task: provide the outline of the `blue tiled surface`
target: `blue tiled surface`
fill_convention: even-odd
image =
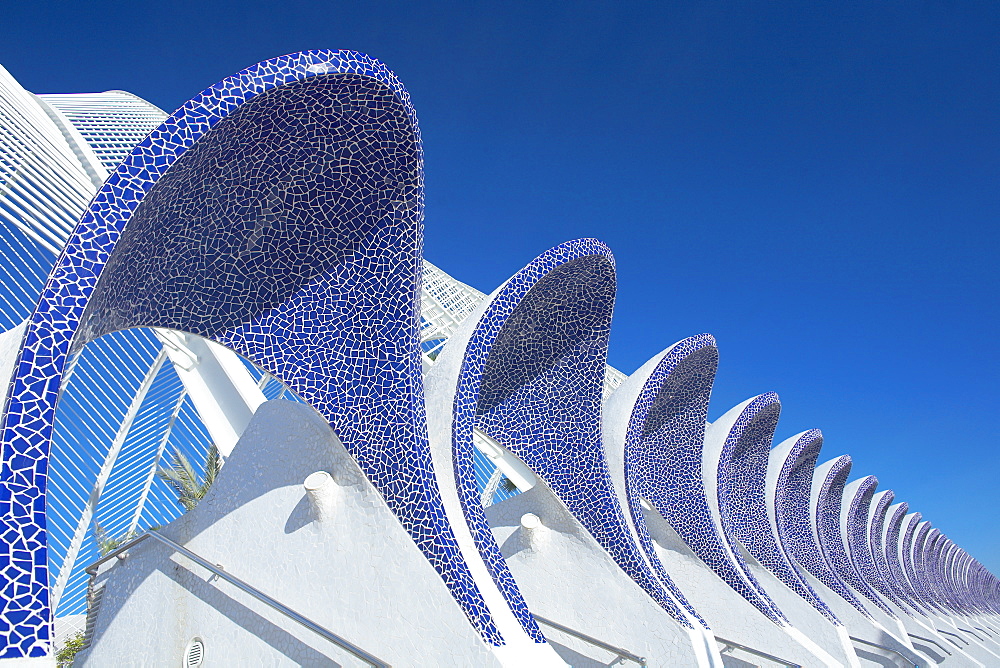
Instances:
[[[624,474],[629,512],[642,548],[657,574],[678,600],[685,601],[684,595],[670,577],[656,552],[641,506],[642,500],[646,500],[669,521],[697,513],[704,518],[708,512],[700,477],[690,478],[679,475],[672,479],[665,478],[674,468],[685,467],[690,471],[701,465],[697,452],[704,438],[705,415],[718,362],[718,353],[713,336],[704,334],[685,339],[672,346],[645,380],[632,408],[625,439],[624,456]]]
[[[49,444],[66,360],[88,342],[110,332],[133,327],[165,327],[194,332],[232,348],[278,378],[324,415],[487,643],[504,644],[446,518],[428,446],[419,347],[423,191],[422,150],[415,114],[406,90],[383,64],[355,51],[308,51],[265,61],[210,87],[179,109],[133,151],[101,188],[57,261],[28,325],[3,419],[0,482],[0,657],[44,656],[50,643],[45,503]],[[853,589],[890,615],[883,598],[919,612],[997,612],[1000,581],[939,532],[884,494],[870,514],[876,480],[866,478],[849,501],[843,533],[839,519],[851,458],[840,457],[821,480],[813,481],[822,438],[818,430],[802,433],[782,462],[768,462],[780,406],[776,394],[764,394],[745,404],[728,429],[719,459],[703,477],[708,401],[719,360],[714,339],[706,334],[683,340],[661,358],[632,405],[623,452],[626,508],[619,503],[602,438],[602,393],[616,283],[612,252],[599,241],[584,238],[548,250],[515,275],[486,304],[463,353],[452,416],[453,458],[461,507],[491,576],[529,637],[544,641],[486,523],[473,470],[473,429],[479,428],[503,444],[538,475],[629,576],[683,627],[701,620],[659,560],[639,503],[647,499],[706,564],[774,623],[788,623],[740,556],[742,547],[831,621],[838,621],[802,577],[803,568],[870,618]],[[773,503],[777,537],[770,526],[764,476],[774,464],[781,466]],[[816,514],[810,512],[811,485],[819,484]]]
[[[840,579],[847,584],[890,617],[894,617],[893,612],[864,581],[856,569],[847,551],[841,527],[841,511],[844,488],[853,464],[849,456],[843,455],[836,460],[823,479],[818,481],[821,485],[817,503],[815,520],[821,548],[826,559]]]
[[[3,425],[3,538],[0,556],[3,656],[40,656],[47,652],[49,628],[44,499],[46,465],[56,399],[67,355],[99,335],[125,327],[158,326],[193,331],[231,347],[275,375],[320,411],[328,420],[483,635],[490,643],[502,643],[447,523],[431,465],[424,422],[418,338],[423,198],[422,151],[415,117],[407,92],[383,64],[356,52],[311,51],[265,61],[211,87],[176,112],[136,148],[100,190],[56,264],[29,325]]]
[[[784,465],[776,494],[776,519],[782,539],[787,550],[800,566],[841,597],[866,617],[871,618],[871,614],[864,605],[840,579],[834,571],[820,546],[818,537],[814,531],[814,520],[811,516],[810,497],[815,468],[823,442],[822,434],[816,429],[803,434],[790,451]]]
[[[648,565],[632,538],[612,483],[601,438],[602,389],[607,359],[607,346],[616,287],[614,265],[610,250],[597,240],[585,239],[562,244],[543,254],[507,282],[491,302],[469,342],[456,400],[456,431],[466,443],[473,423],[505,446],[542,479],[627,574],[681,625],[691,624]],[[484,525],[479,524],[472,496],[464,494],[465,510],[477,532],[480,549],[498,573],[499,551]]]

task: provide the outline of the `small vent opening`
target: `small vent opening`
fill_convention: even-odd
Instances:
[[[205,649],[203,640],[200,638],[194,638],[189,643],[184,654],[184,668],[199,668],[203,664]]]

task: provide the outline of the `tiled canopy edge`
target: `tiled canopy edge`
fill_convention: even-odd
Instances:
[[[755,555],[757,559],[785,584],[835,625],[842,624],[833,612],[801,574],[793,556],[793,546],[802,543],[808,545],[812,540],[806,514],[793,512],[796,504],[808,506],[808,490],[801,490],[790,484],[803,458],[808,458],[810,452],[818,453],[818,445],[823,441],[819,430],[810,430],[795,435],[778,444],[768,452],[764,463],[766,467],[763,500],[767,514],[769,534],[773,545],[767,552],[767,561]]]
[[[937,612],[935,606],[927,600],[926,594],[922,589],[913,572],[913,554],[912,549],[917,528],[920,524],[922,515],[918,513],[908,513],[904,518],[902,525],[902,535],[898,546],[900,557],[901,572],[910,589],[921,604],[933,615]]]
[[[909,551],[911,556],[909,575],[917,590],[925,601],[939,614],[946,614],[946,610],[936,598],[921,570],[925,567],[926,553],[928,546],[928,539],[931,534],[932,526],[929,521],[920,521],[912,535]]]
[[[914,589],[905,573],[901,548],[904,535],[904,521],[908,516],[908,503],[902,502],[891,506],[888,511],[883,547],[891,581],[896,589],[901,592],[902,598],[913,610],[918,611],[924,616],[928,613],[927,608]]]
[[[770,456],[769,467],[780,467],[782,472],[775,487],[776,521],[782,542],[786,550],[799,566],[837,594],[867,618],[873,620],[872,615],[854,593],[840,580],[827,560],[820,545],[812,512],[813,481],[816,464],[824,441],[819,430],[811,430],[800,435],[790,447],[783,444],[774,450]]]
[[[894,604],[899,605],[892,593],[878,584],[877,570],[869,538],[870,532],[869,519],[872,501],[879,481],[875,476],[866,476],[845,485],[842,501],[841,529],[847,553],[856,573],[864,584]]]
[[[622,504],[628,508],[628,515],[636,537],[653,569],[677,599],[686,602],[684,595],[670,577],[656,552],[641,502],[649,503],[656,513],[662,507],[691,503],[690,488],[696,479],[675,484],[660,477],[677,464],[663,461],[676,456],[675,448],[690,451],[703,440],[705,419],[712,384],[718,364],[718,353],[714,338],[707,333],[682,340],[651,359],[625,381],[608,399],[605,406],[604,438],[612,471]],[[665,495],[670,496],[674,503],[666,500]]]
[[[685,628],[692,624],[646,562],[629,529],[612,483],[601,437],[601,409],[609,333],[616,288],[614,262],[609,249],[599,241],[587,239],[562,244],[541,255],[494,293],[468,342],[455,399],[455,448],[464,447],[475,426],[507,448],[541,479],[616,562],[650,597]],[[472,497],[465,494],[467,515],[475,517]],[[482,545],[494,550],[485,534]]]
[[[958,614],[968,614],[970,611],[965,604],[961,585],[956,575],[956,571],[959,557],[958,546],[946,537],[942,551],[942,559],[940,576],[942,593],[947,597],[951,609]]]
[[[944,611],[953,612],[950,603],[950,598],[941,586],[940,576],[941,560],[942,556],[941,552],[944,546],[945,536],[936,528],[932,528],[928,535],[923,553],[923,567],[922,576],[925,582],[925,586]]]
[[[426,440],[418,342],[423,196],[422,151],[414,112],[406,90],[382,63],[354,51],[309,51],[264,61],[216,84],[185,104],[133,150],[97,194],[56,263],[28,325],[4,416],[0,558],[2,657],[45,656],[50,646],[45,521],[45,481],[55,407],[68,356],[92,339],[114,330],[142,326],[177,328],[212,338],[234,349],[275,375],[325,416],[484,637],[502,643],[444,515]]]
[[[852,466],[851,457],[844,455],[818,466],[814,475],[812,506],[817,536],[824,555],[838,577],[891,618],[895,618],[895,614],[863,580],[854,566],[846,547],[845,532],[842,522],[842,504],[846,482]]]
[[[894,492],[890,490],[885,490],[874,494],[870,506],[868,524],[868,534],[867,538],[874,566],[873,570],[865,574],[868,582],[887,598],[910,614],[921,614],[911,606],[905,593],[899,588],[891,574],[885,549],[887,526],[889,519],[888,514],[894,498]]]
[[[555,269],[578,260],[601,264],[611,261],[610,249],[596,239],[582,239],[565,243],[542,254],[495,291],[469,315],[440,352],[425,380],[432,437],[442,427],[447,429],[449,465],[453,470],[453,480],[463,521],[467,524],[472,541],[498,591],[526,633],[538,642],[545,641],[512,576],[488,523],[476,484],[473,467],[474,437],[482,394],[484,374],[490,365],[491,352],[506,321],[533,287]],[[538,346],[558,346],[561,342],[542,331],[535,331],[531,340]],[[439,425],[446,417],[449,423]],[[531,372],[541,372],[541,366]],[[540,425],[528,425],[537,430]],[[531,379],[519,378],[522,383]]]
[[[700,548],[705,554],[698,553],[730,586],[776,624],[787,627],[787,620],[754,576],[739,550],[737,528],[733,522],[733,515],[744,510],[732,506],[734,502],[746,502],[749,498],[738,491],[734,500],[734,490],[740,482],[745,482],[733,468],[733,458],[741,459],[745,450],[757,452],[762,448],[768,451],[780,409],[780,403],[776,394],[768,393],[747,400],[728,411],[706,429],[705,443],[701,453],[699,474],[703,482],[705,496],[710,512],[710,526],[699,528],[703,535]],[[715,536],[714,544],[706,542],[706,538],[711,539]]]

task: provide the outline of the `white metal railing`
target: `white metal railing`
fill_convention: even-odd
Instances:
[[[641,666],[646,666],[647,662],[646,658],[634,654],[624,649],[610,644],[533,613],[534,619],[538,622],[581,640],[589,644],[617,655],[612,664],[625,660],[631,661]]]
[[[715,640],[721,645],[720,650],[720,654],[730,653],[734,650],[740,650],[757,657],[766,659],[778,664],[787,668],[802,668],[801,665],[776,656],[730,640],[715,636]]]
[[[219,564],[214,564],[183,546],[161,535],[157,532],[151,531],[127,542],[86,567],[85,571],[90,577],[91,591],[100,565],[114,558],[125,558],[129,549],[148,538],[152,538],[207,570],[217,577],[226,581],[293,621],[375,668],[391,668],[390,664],[378,658],[301,614],[239,578],[229,573]],[[88,624],[87,637],[93,639],[93,624]]]
[[[897,656],[914,668],[920,668],[919,664],[917,664],[900,652],[890,647],[862,639],[853,636],[849,636],[852,641],[853,642],[885,651]]]

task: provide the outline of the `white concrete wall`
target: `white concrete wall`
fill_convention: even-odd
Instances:
[[[766,617],[736,592],[701,560],[671,528],[668,522],[657,511],[645,511],[645,518],[660,560],[691,603],[705,618],[716,635],[804,666],[822,665],[817,658],[784,630]],[[799,629],[824,648],[836,648],[840,646],[835,629],[824,620],[826,627],[820,625]],[[845,659],[841,650],[833,656]]]
[[[648,659],[648,666],[697,666],[692,635],[675,621],[620,569],[611,557],[541,481],[528,491],[488,507],[487,514],[493,533],[526,601],[533,613]],[[578,668],[610,665],[610,655],[553,630],[543,624],[542,631],[566,662]],[[530,530],[522,527],[521,518],[529,512],[541,520],[542,527]]]
[[[337,634],[395,666],[498,666],[495,660],[433,569],[323,420],[309,406],[273,400],[260,407],[209,494],[195,509],[161,530],[163,534]],[[197,636],[205,640],[207,665],[307,665],[311,666],[362,665],[322,639],[148,538],[99,578],[107,583],[92,649],[80,655],[79,666],[178,666],[189,639]],[[302,481],[317,470],[331,473],[337,485],[323,521],[317,521]]]

